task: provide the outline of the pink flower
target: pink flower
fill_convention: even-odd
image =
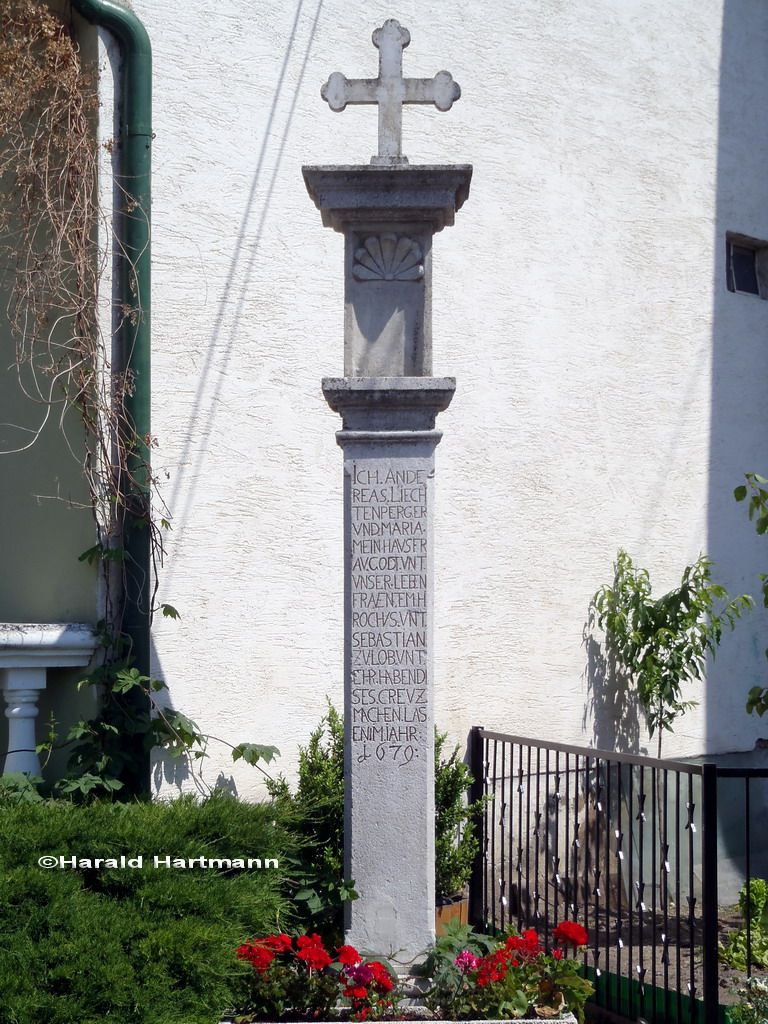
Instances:
[[[466,950],[459,954],[453,963],[465,974],[472,970],[476,969],[479,962],[479,959],[473,955],[470,951]]]
[[[366,964],[360,964],[344,967],[344,973],[355,985],[362,986],[369,984],[374,978],[374,973],[371,967]]]

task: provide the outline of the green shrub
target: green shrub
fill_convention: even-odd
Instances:
[[[342,908],[344,900],[357,898],[352,882],[344,880],[344,731],[342,718],[329,702],[327,711],[310,737],[307,747],[300,747],[297,791],[292,795],[284,777],[268,782],[267,786],[287,825],[302,838],[303,845],[288,865],[288,894],[294,903],[305,931],[320,931],[331,946],[343,942]]]
[[[448,897],[461,892],[469,880],[475,855],[479,845],[475,833],[476,818],[486,804],[480,800],[470,807],[465,800],[473,779],[469,767],[459,759],[459,746],[455,747],[447,759],[443,755],[443,748],[447,735],[435,731],[435,891],[437,897]]]
[[[751,610],[753,599],[747,594],[731,600],[725,588],[711,581],[714,563],[703,555],[684,569],[680,586],[657,599],[652,599],[649,571],[634,565],[626,551],[619,549],[615,565],[614,585],[603,585],[592,598],[598,626],[605,629],[607,648],[636,690],[651,735],[657,734],[657,756],[661,759],[663,731],[673,731],[674,720],[699,702],[683,699],[683,688],[702,678],[708,655],[715,656],[726,624],[732,631],[743,612]],[[715,614],[716,602],[723,603]]]
[[[280,869],[153,868],[153,856],[180,858],[273,858],[281,862],[293,853],[293,843],[271,805],[248,805],[228,796],[216,795],[200,803],[189,797],[170,803],[100,804],[84,807],[63,803],[30,803],[0,807],[0,1022],[13,1024],[215,1024],[224,1009],[236,1003],[244,990],[248,967],[236,960],[236,947],[256,934],[286,926],[289,910],[279,893]],[[44,855],[90,859],[122,856],[144,855],[143,869],[91,867],[42,869],[37,860]]]

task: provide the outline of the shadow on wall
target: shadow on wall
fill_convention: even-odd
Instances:
[[[233,777],[221,772],[212,786],[201,779],[198,769],[205,764],[205,758],[195,759],[190,755],[184,756],[173,756],[167,752],[156,749],[151,767],[152,789],[155,794],[170,787],[179,793],[188,792],[193,788],[199,797],[206,797],[211,791],[224,790],[234,796],[238,796],[238,791]],[[180,711],[184,715],[184,708],[175,708],[171,691],[166,689],[154,694],[154,698],[164,710]],[[157,649],[152,641],[151,648],[151,670],[153,678],[160,679],[164,678]]]
[[[582,720],[582,729],[586,732],[591,722],[594,746],[601,750],[625,753],[645,753],[640,747],[641,726],[638,714],[638,701],[636,692],[618,666],[614,658],[595,637],[596,621],[593,611],[583,629],[583,643],[586,653],[587,662],[585,670],[588,697]]]
[[[757,736],[768,735],[768,723],[745,715],[746,693],[750,687],[768,680],[768,663],[762,654],[768,643],[768,623],[759,594],[759,572],[768,570],[768,544],[747,519],[745,504],[735,504],[733,491],[749,470],[768,476],[768,302],[757,295],[727,290],[726,232],[734,232],[768,242],[768,104],[768,5],[725,0],[722,30],[717,171],[717,201],[714,252],[712,370],[707,552],[717,565],[717,578],[733,593],[752,593],[757,599],[754,614],[737,627],[733,644],[725,637],[721,654],[709,667],[707,682],[705,755],[752,750]]]
[[[194,506],[197,481],[203,479],[203,464],[210,449],[209,442],[221,404],[220,400],[232,357],[242,340],[241,329],[243,314],[250,295],[253,272],[259,258],[266,220],[275,186],[282,169],[282,161],[324,1],[318,0],[309,32],[299,72],[295,79],[289,108],[285,118],[276,155],[272,157],[273,169],[266,187],[261,180],[269,149],[276,141],[274,124],[279,103],[290,84],[287,73],[297,37],[305,0],[299,0],[269,112],[263,131],[255,168],[222,291],[211,335],[199,373],[199,379],[188,424],[180,431],[186,439],[180,455],[168,504],[182,537],[185,525],[189,520],[189,510]],[[173,577],[173,567],[165,572],[166,581]],[[257,205],[256,196],[260,189],[264,194]]]
[[[726,633],[717,658],[708,662],[705,705],[706,731],[700,753],[707,757],[741,751],[740,764],[762,763],[754,742],[768,735],[768,722],[745,714],[746,694],[750,687],[768,682],[768,662],[763,653],[768,644],[768,616],[761,605],[759,572],[768,571],[768,537],[758,537],[743,505],[735,503],[732,492],[750,470],[768,477],[768,296],[728,291],[726,237],[728,232],[768,244],[768,106],[768,6],[724,0],[721,45],[715,229],[710,252],[686,251],[683,240],[670,239],[670,244],[680,244],[680,261],[705,260],[713,266],[712,293],[711,400],[706,552],[715,564],[714,578],[733,594],[750,593],[757,598],[755,612],[738,625],[734,634]],[[585,631],[589,708],[594,716],[594,741],[600,748],[638,751],[637,708],[593,637],[589,623]]]

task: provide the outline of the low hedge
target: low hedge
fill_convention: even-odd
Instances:
[[[279,892],[280,869],[154,868],[153,857],[191,858],[286,858],[294,852],[294,841],[276,819],[273,804],[249,805],[218,794],[200,803],[189,797],[168,803],[98,804],[85,807],[64,803],[28,804],[0,807],[0,1022],[12,1024],[213,1024],[227,1007],[238,1003],[248,969],[236,959],[235,950],[243,941],[285,925],[290,909]],[[143,868],[84,867],[44,869],[37,864],[40,856],[92,859],[142,855]]]

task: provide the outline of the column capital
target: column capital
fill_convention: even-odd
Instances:
[[[434,429],[437,414],[447,408],[453,397],[456,385],[455,378],[409,377],[354,377],[350,378],[324,378],[322,382],[323,393],[330,407],[342,416],[343,430],[337,433],[338,444],[369,440],[394,442],[432,439],[437,443],[443,434]]]
[[[390,167],[363,165],[341,165],[303,166],[302,172],[309,195],[321,213],[323,225],[341,232],[359,223],[427,223],[434,233],[454,224],[455,215],[468,196],[472,172],[472,165],[457,164],[453,165],[409,165]]]

